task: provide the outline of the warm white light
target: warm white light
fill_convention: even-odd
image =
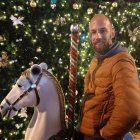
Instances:
[[[52,21],[52,19],[50,19],[49,22],[50,24]]]
[[[43,24],[46,24],[46,22],[47,21],[43,20]]]
[[[92,14],[93,13],[93,9],[92,8],[88,8],[87,10],[87,14]]]
[[[32,40],[34,44],[35,43],[38,41],[35,39]]]
[[[2,129],[0,129],[0,134],[2,134]]]

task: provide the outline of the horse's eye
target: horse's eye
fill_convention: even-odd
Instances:
[[[18,84],[17,85],[20,89],[22,86]]]

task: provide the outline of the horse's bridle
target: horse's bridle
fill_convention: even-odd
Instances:
[[[25,96],[32,90],[34,89],[36,97],[36,106],[40,103],[40,99],[39,94],[37,89],[37,85],[38,85],[42,76],[42,72],[38,77],[37,81],[34,83],[31,81],[29,77],[26,77],[26,78],[29,82],[31,86],[25,91],[24,91],[22,95],[18,96],[20,97],[18,98],[12,103],[11,104],[9,100],[5,98],[5,101],[9,106],[8,110],[4,113],[4,117],[8,112],[8,117],[9,117],[12,110],[17,111],[19,111],[13,106],[17,103]],[[3,107],[4,106],[1,106],[1,110]]]

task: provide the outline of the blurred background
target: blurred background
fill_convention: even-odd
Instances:
[[[77,23],[79,26],[78,60],[77,83],[76,99],[75,122],[75,126],[77,123],[79,107],[83,93],[83,81],[84,77],[94,53],[90,44],[88,33],[88,25],[91,18],[98,13],[102,13],[110,17],[116,30],[116,36],[114,41],[119,41],[123,46],[128,48],[129,51],[135,59],[137,67],[139,73],[138,77],[140,78],[140,2],[136,0],[114,0],[110,1],[96,0],[40,0],[1,0],[0,3],[0,102],[6,96],[21,74],[25,70],[34,64],[44,62],[48,64],[48,68],[52,69],[53,73],[57,78],[59,80],[64,92],[66,103],[65,107],[68,108],[68,85],[69,79],[70,49],[71,37],[70,27],[73,23]],[[0,140],[19,140],[23,139],[25,131],[33,113],[33,109],[27,109],[27,116],[20,113],[12,119],[8,119],[0,117]],[[133,132],[138,132],[140,125],[138,123]]]

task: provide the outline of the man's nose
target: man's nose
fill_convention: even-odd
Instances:
[[[96,33],[96,38],[100,39],[101,37],[102,39],[101,33],[99,32]]]

